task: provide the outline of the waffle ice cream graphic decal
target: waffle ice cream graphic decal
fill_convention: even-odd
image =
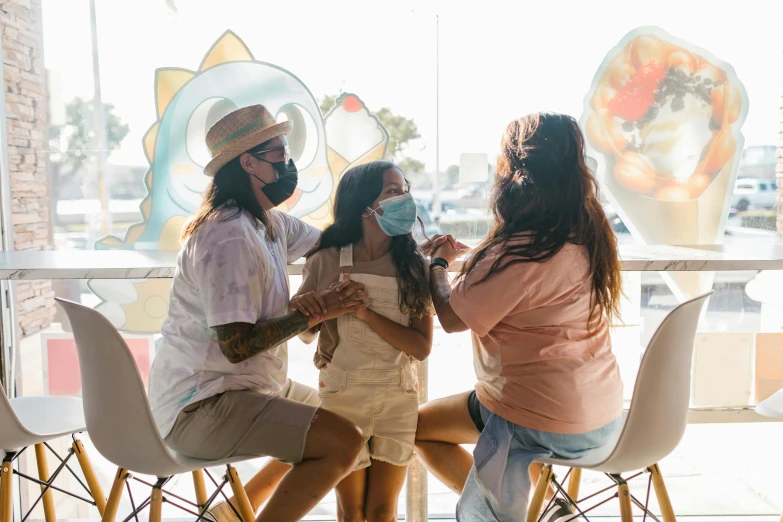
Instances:
[[[331,221],[331,202],[340,176],[348,167],[383,158],[388,142],[388,132],[355,94],[345,94],[336,100],[336,105],[324,118],[314,97],[305,84],[290,72],[275,65],[256,60],[242,40],[231,31],[226,31],[209,50],[198,69],[165,68],[155,71],[156,119],[144,137],[142,144],[150,165],[144,181],[148,193],[140,208],[143,221],[130,227],[124,237],[107,236],[96,243],[95,249],[156,250],[176,251],[180,249],[180,232],[183,225],[197,209],[210,180],[202,171],[210,157],[205,142],[206,132],[212,124],[236,108],[262,103],[280,120],[294,121],[294,129],[288,138],[292,156],[299,170],[299,185],[292,197],[278,208],[321,228]],[[97,307],[118,329],[131,333],[158,333],[167,314],[171,281],[164,279],[144,280],[92,280],[88,282],[89,289],[102,300]]]
[[[586,100],[582,122],[590,152],[598,161],[598,171],[609,198],[637,241],[647,244],[678,245],[716,244],[722,242],[728,211],[744,140],[741,131],[748,109],[747,93],[730,65],[717,59],[706,51],[674,38],[658,28],[647,27],[634,30],[609,52],[596,74]],[[683,299],[707,291],[712,285],[712,273],[667,273],[663,274],[677,298]]]

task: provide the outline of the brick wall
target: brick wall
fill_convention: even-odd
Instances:
[[[4,176],[10,175],[14,250],[41,250],[51,248],[51,222],[49,200],[49,181],[46,156],[47,108],[45,93],[45,73],[43,59],[41,0],[0,0],[0,27],[2,31],[2,51],[7,127],[9,173],[0,173]],[[51,281],[27,281],[15,284],[18,318],[22,335],[29,335],[48,326],[55,312]]]

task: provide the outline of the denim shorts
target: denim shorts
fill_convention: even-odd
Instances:
[[[462,522],[486,522],[490,521],[507,522],[525,520],[531,486],[529,467],[536,460],[543,457],[555,457],[563,459],[577,459],[591,451],[608,443],[616,432],[622,428],[622,416],[595,430],[581,434],[562,434],[539,431],[516,425],[487,410],[473,395],[468,400],[470,413],[477,427],[484,426],[474,451],[474,462],[457,507],[457,521]],[[477,403],[481,418],[474,417]]]

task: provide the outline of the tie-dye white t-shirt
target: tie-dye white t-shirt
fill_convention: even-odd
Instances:
[[[263,392],[277,393],[286,382],[288,357],[286,342],[237,364],[232,364],[221,351],[213,327],[236,322],[253,324],[262,319],[270,319],[287,314],[290,297],[286,263],[295,261],[313,247],[320,235],[319,230],[289,215],[273,210],[268,214],[274,223],[277,233],[274,242],[268,239],[264,228],[254,226],[254,218],[244,213],[237,216],[235,209],[219,209],[184,244],[179,255],[171,292],[168,316],[162,328],[162,341],[151,370],[149,381],[149,398],[153,416],[163,437],[169,433],[179,412],[188,405],[229,390],[255,389]]]

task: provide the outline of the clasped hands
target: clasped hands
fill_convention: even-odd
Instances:
[[[441,258],[451,265],[457,258],[471,250],[470,247],[456,240],[452,235],[448,234],[444,235],[440,234],[436,234],[431,238],[420,245],[420,249],[425,256],[430,256],[430,258]]]
[[[326,290],[320,293],[313,291],[297,295],[292,298],[289,306],[291,311],[298,311],[308,318],[312,326],[326,320],[336,318],[347,313],[353,313],[361,320],[365,320],[368,309],[368,294],[363,284],[348,279],[342,282],[334,283]],[[453,263],[459,256],[469,251],[470,247],[463,244],[450,235],[437,234],[420,246],[423,255],[445,259],[449,264]]]
[[[319,293],[314,291],[295,296],[291,299],[289,307],[291,311],[298,311],[307,317],[310,321],[312,326],[326,320],[336,318],[347,313],[360,313],[368,308],[368,294],[364,285],[355,281],[347,280],[340,283],[334,283],[326,290]]]

